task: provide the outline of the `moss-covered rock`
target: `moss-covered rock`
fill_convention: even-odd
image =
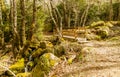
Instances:
[[[30,73],[19,73],[15,76],[18,77],[30,77]]]
[[[47,75],[49,73],[50,69],[57,65],[60,61],[60,59],[52,54],[53,53],[46,53],[44,54],[40,57],[38,62],[34,69],[32,71],[32,76],[35,77],[45,77],[45,75]]]
[[[64,46],[60,45],[58,45],[54,47],[54,54],[59,57],[63,55],[65,55],[66,50]]]
[[[33,51],[32,55],[33,59],[34,57],[38,57],[44,53],[43,49],[39,48],[37,50]]]
[[[18,73],[23,71],[25,67],[24,62],[24,58],[20,59],[14,64],[9,67],[9,69],[13,71],[14,73]]]
[[[99,21],[97,22],[93,22],[91,25],[91,27],[95,27],[103,25],[105,25],[105,22],[103,21]]]
[[[109,41],[120,41],[120,36],[114,36],[116,37],[112,37],[107,40]]]
[[[93,33],[89,34],[87,34],[86,37],[87,40],[101,40],[101,37],[100,36]]]
[[[106,21],[105,26],[112,27],[115,25],[111,24],[113,23],[107,22]]]
[[[100,36],[101,38],[105,38],[109,36],[109,31],[110,33],[109,27],[105,26],[101,26],[101,28],[100,26],[96,32],[96,34]]]

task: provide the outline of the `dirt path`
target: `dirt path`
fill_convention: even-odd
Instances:
[[[84,47],[83,52],[85,52],[84,62],[82,63],[78,62],[76,63],[72,63],[74,64],[64,66],[64,68],[63,69],[59,69],[63,71],[58,73],[58,77],[120,77],[120,46],[119,42],[115,42],[103,41],[93,41],[85,44],[84,43],[85,47],[85,49]]]

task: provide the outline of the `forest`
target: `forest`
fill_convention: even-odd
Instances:
[[[120,0],[0,0],[0,77],[119,77],[120,75]]]

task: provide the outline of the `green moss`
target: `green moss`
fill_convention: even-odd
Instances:
[[[14,70],[23,70],[25,66],[24,65],[24,58],[20,59],[14,64],[9,67],[9,69]]]
[[[30,77],[30,73],[19,73],[15,76],[18,77]]]
[[[66,51],[64,47],[60,45],[58,46],[53,47],[56,48],[54,50],[54,54],[59,57],[65,54]]]
[[[113,37],[107,40],[111,41],[115,41],[120,40],[120,36],[115,36],[117,37]]]
[[[105,22],[103,21],[99,21],[97,22],[93,22],[91,25],[91,27],[96,27],[100,26],[105,25]]]
[[[43,49],[39,48],[37,50],[33,52],[32,57],[38,57],[43,53],[44,53]]]
[[[32,71],[32,76],[37,77],[43,77],[49,73],[50,69],[56,65],[57,65],[60,60],[60,59],[55,56],[51,53],[46,53],[42,55],[39,59],[38,63]]]
[[[11,70],[16,74],[24,71],[25,66],[24,63],[24,58],[20,59],[15,63],[8,68]],[[9,72],[7,73],[10,75],[11,75]]]
[[[40,48],[45,49],[47,47],[46,42],[42,41],[44,42],[40,42]]]

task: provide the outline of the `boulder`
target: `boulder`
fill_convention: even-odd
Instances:
[[[109,27],[113,27],[114,25],[110,22],[106,22],[105,25]]]
[[[46,53],[42,55],[39,59],[38,63],[37,64],[32,71],[32,74],[30,74],[34,77],[45,77],[46,74],[47,76],[49,72],[51,68],[52,68],[57,65],[60,61],[60,59],[51,53]]]
[[[14,73],[18,73],[23,71],[25,67],[24,62],[24,58],[20,59],[14,64],[9,67],[9,69],[13,71]]]
[[[91,27],[96,27],[105,25],[105,22],[103,21],[99,21],[97,22],[93,22],[91,25]]]
[[[88,34],[86,36],[87,40],[100,40],[102,38],[100,36],[93,33]]]
[[[95,33],[101,37],[101,38],[105,38],[109,36],[110,29],[108,29],[110,28],[106,26],[102,26],[100,27],[95,31],[98,33]]]
[[[65,55],[66,50],[64,46],[60,45],[58,45],[54,47],[54,54],[59,57],[63,55]]]

